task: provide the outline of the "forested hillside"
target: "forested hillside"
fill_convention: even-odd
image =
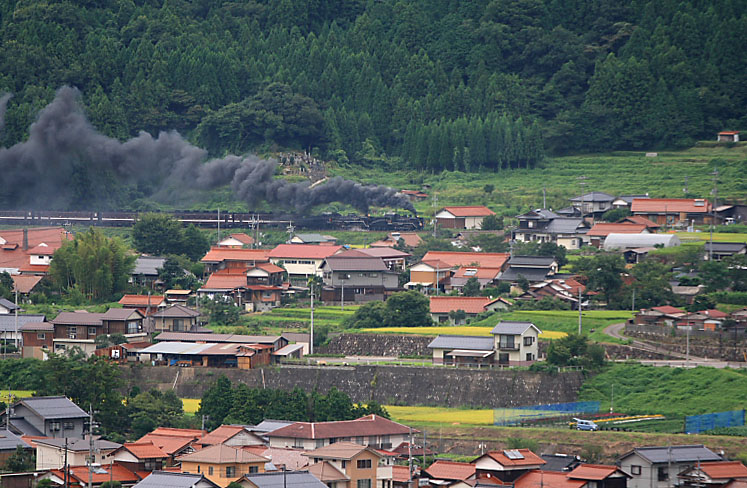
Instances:
[[[342,162],[374,164],[385,157],[409,168],[472,170],[477,168],[530,167],[548,153],[685,146],[700,138],[712,138],[717,130],[745,128],[747,93],[747,0],[417,0],[253,0],[239,1],[207,0],[0,0],[0,89],[14,94],[7,107],[2,142],[6,147],[26,138],[29,125],[62,84],[80,88],[91,122],[105,134],[124,140],[143,130],[153,134],[174,128],[215,155],[282,148],[316,149],[322,156]]]

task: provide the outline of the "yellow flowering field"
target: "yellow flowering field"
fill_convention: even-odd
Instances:
[[[183,408],[185,413],[190,414],[195,414],[199,408],[201,400],[199,399],[182,398]]]
[[[11,397],[15,400],[15,399],[26,398],[33,396],[34,391],[24,390],[0,390],[0,401],[5,403],[9,403],[9,392]]]
[[[393,420],[405,423],[410,422],[426,422],[456,424],[483,425],[493,425],[493,409],[462,409],[439,407],[411,406],[393,406],[387,405],[386,408]]]

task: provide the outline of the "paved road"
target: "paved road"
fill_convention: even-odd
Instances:
[[[747,363],[733,362],[729,362],[716,359],[703,358],[690,355],[689,361],[687,355],[655,346],[649,343],[633,339],[631,346],[640,349],[651,352],[667,355],[679,359],[667,360],[640,360],[639,363],[657,366],[686,367],[706,366],[720,368],[730,367],[731,368],[742,368],[747,367]],[[604,332],[612,337],[623,340],[632,339],[623,335],[625,323],[617,323],[604,328]]]

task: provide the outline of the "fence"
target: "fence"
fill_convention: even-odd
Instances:
[[[588,413],[599,413],[600,401],[588,401],[586,402],[576,402],[549,404],[518,407],[512,408],[494,409],[494,425],[516,425],[526,421],[577,414]]]
[[[685,433],[690,434],[703,432],[722,427],[741,426],[745,426],[745,409],[739,410],[713,413],[700,415],[688,416],[685,419]]]

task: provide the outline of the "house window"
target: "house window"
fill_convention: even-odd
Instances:
[[[229,478],[235,477],[236,468],[232,466],[227,466],[226,469],[226,477]]]
[[[131,321],[133,322],[128,322],[127,327],[127,333],[130,334],[134,334],[140,332],[141,330],[139,322],[135,321]]]
[[[71,339],[77,339],[77,327],[73,326],[67,328],[68,334],[68,338]]]
[[[59,431],[61,426],[60,422],[51,422],[50,425],[50,430],[53,431]]]
[[[346,469],[347,465],[347,461],[342,459],[341,464],[342,469]]]
[[[526,346],[530,346],[532,345],[534,341],[534,337],[532,336],[526,336],[528,337],[524,337],[524,345]]]
[[[173,322],[173,328],[172,326],[173,331],[180,331],[184,330],[183,323],[183,319],[174,319]]]
[[[357,460],[357,469],[370,469],[372,465],[371,460],[369,459],[360,459],[362,460]]]
[[[659,467],[657,470],[657,477],[658,481],[667,481],[668,479],[668,468],[666,467]]]
[[[634,475],[640,475],[641,473],[641,466],[639,465],[631,465],[631,474]]]
[[[392,446],[391,440],[389,435],[385,435],[381,436],[381,448],[384,449],[390,449]]]
[[[500,353],[499,356],[499,364],[508,364],[509,362],[509,354],[507,353]]]
[[[46,337],[45,333],[37,333],[37,339],[40,340],[45,340],[46,338]]]
[[[357,488],[371,488],[371,480],[369,479],[359,479],[357,482]]]
[[[318,448],[324,447],[324,439],[317,439],[315,443],[315,447]]]
[[[201,473],[201,467],[199,464],[197,467],[197,473]]]
[[[531,353],[527,353],[526,356],[526,360],[529,361],[533,361],[534,359],[534,355]]]
[[[73,430],[74,428],[74,423],[72,422],[63,422],[62,426],[63,428],[63,430]]]
[[[258,473],[258,467],[256,466],[250,466],[249,469],[249,474],[251,474]]]
[[[298,438],[294,438],[293,448],[303,448],[304,446],[303,439]]]
[[[500,338],[500,348],[503,349],[511,349],[515,348],[514,336],[512,335],[501,335]]]
[[[88,327],[88,336],[96,336],[97,330],[95,327]]]
[[[214,470],[213,466],[209,466],[208,469],[208,473],[209,475],[213,475],[214,474]]]

